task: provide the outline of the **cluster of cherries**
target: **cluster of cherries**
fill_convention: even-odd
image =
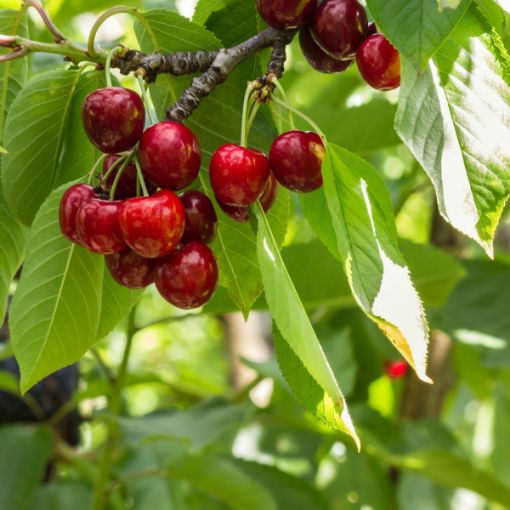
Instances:
[[[377,32],[374,22],[369,25],[365,8],[356,0],[325,0],[319,4],[319,0],[257,0],[258,10],[263,19],[272,27],[280,29],[290,29],[300,27],[299,39],[302,52],[312,67],[321,72],[332,73],[345,71],[356,60],[360,73],[365,81],[374,88],[381,90],[390,90],[400,86],[400,56],[398,52],[383,35]]]

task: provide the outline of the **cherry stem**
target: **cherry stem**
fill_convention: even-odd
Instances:
[[[305,114],[293,107],[287,103],[273,96],[272,101],[284,108],[300,117],[308,123],[317,134],[319,134],[325,143],[326,145],[327,141],[326,137],[324,134],[313,120]]]
[[[130,154],[125,158],[116,175],[114,181],[110,190],[109,199],[110,201],[114,200],[115,195],[118,185],[123,173],[129,164],[131,160],[133,157],[134,153],[133,152]]]
[[[87,46],[88,50],[88,55],[93,59],[97,57],[98,55],[95,48],[95,40],[97,33],[101,27],[104,22],[109,18],[117,14],[130,14],[138,17],[139,15],[138,11],[131,7],[123,6],[119,6],[110,9],[106,11],[98,17],[93,25],[89,34],[88,42]]]
[[[241,134],[240,145],[243,147],[247,147],[248,141],[248,128],[247,130],[248,118],[249,104],[253,89],[252,85],[248,84],[245,94],[243,102],[242,118],[241,123]]]
[[[138,156],[135,155],[134,160],[135,166],[136,166],[138,182],[139,182],[145,197],[149,196],[149,195],[145,181],[141,167],[138,157]]]
[[[252,108],[249,115],[247,125],[247,130],[248,134],[250,132],[258,112],[260,108],[261,104],[260,102],[256,102],[252,107]]]
[[[150,93],[150,91],[146,85],[142,75],[138,73],[137,76],[138,81],[141,91],[142,96],[151,125],[157,124],[158,120]]]
[[[111,67],[113,56],[119,51],[120,47],[118,46],[114,48],[108,53],[108,55],[106,61],[105,68],[105,72],[107,87],[112,87],[112,76]]]
[[[51,19],[49,15],[40,3],[36,0],[25,0],[24,5],[27,7],[31,7],[35,9],[38,13],[48,30],[53,36],[56,43],[67,41],[67,37],[59,30]]]
[[[95,177],[97,173],[99,166],[102,165],[107,156],[106,154],[102,154],[95,163],[92,169],[89,173],[88,179],[86,183],[91,184]]]
[[[288,98],[284,88],[281,84],[278,79],[274,78],[272,82],[280,93],[282,97],[284,102],[287,104],[289,104]],[[289,125],[290,129],[294,130],[295,128],[295,123],[293,113],[291,109],[286,109],[288,110],[289,118]]]
[[[127,156],[121,156],[120,158],[115,161],[105,174],[101,176],[100,181],[101,183],[105,183],[113,172],[124,162]]]

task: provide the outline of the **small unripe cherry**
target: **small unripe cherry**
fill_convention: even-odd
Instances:
[[[155,260],[143,258],[128,248],[120,253],[113,254],[105,256],[105,261],[111,275],[116,282],[125,287],[131,289],[139,289],[144,288],[153,283],[156,266]]]
[[[91,199],[96,196],[92,187],[84,184],[77,184],[70,187],[63,195],[60,203],[59,214],[60,227],[63,235],[70,241],[79,244],[81,244],[76,228],[76,219],[79,208],[83,202]]]
[[[108,87],[94,91],[88,95],[83,104],[82,116],[86,133],[93,144],[102,152],[112,154],[129,150],[139,141],[144,129],[145,119],[145,111],[143,103],[139,95],[134,91],[119,87]]]
[[[218,279],[218,268],[214,254],[205,244],[197,242],[191,242],[178,251],[165,258],[160,264],[155,275],[155,284],[161,296],[175,306],[182,309],[190,309],[202,306],[208,302],[215,291]]]
[[[317,6],[317,0],[257,0],[257,5],[260,15],[269,26],[279,29],[288,29],[300,26],[311,20]]]
[[[365,81],[371,86],[376,89],[384,91],[395,89],[400,85],[401,75],[400,57],[399,53],[386,38],[383,34],[374,34],[369,37],[362,43],[358,49],[356,58],[359,71]]]
[[[280,135],[273,143],[270,150],[269,159],[272,172],[280,184],[293,191],[300,192],[311,192],[321,187],[323,183],[322,172],[322,167],[325,151],[323,141],[317,133],[293,130]]]
[[[185,228],[182,240],[183,243],[186,244],[192,241],[199,241],[205,244],[209,244],[213,240],[216,233],[217,225],[217,217],[216,212],[212,203],[207,196],[199,191],[191,190],[184,193],[180,198],[184,208],[185,214]]]

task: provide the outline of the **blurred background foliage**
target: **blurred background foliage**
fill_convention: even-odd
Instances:
[[[222,288],[203,312],[181,314],[164,302],[150,289],[142,296],[132,315],[136,331],[121,418],[108,416],[109,376],[121,360],[128,320],[123,322],[81,361],[77,392],[62,409],[70,373],[59,373],[51,384],[64,397],[42,416],[43,426],[5,423],[22,412],[13,404],[2,409],[0,435],[0,510],[88,509],[97,461],[97,449],[104,441],[106,420],[119,419],[123,447],[116,452],[115,476],[110,491],[112,508],[174,510],[267,509],[298,510],[499,510],[510,507],[510,312],[510,219],[505,219],[497,240],[497,262],[490,262],[474,244],[458,236],[439,218],[431,185],[409,151],[400,142],[393,127],[398,91],[384,95],[366,88],[354,67],[341,75],[322,75],[309,68],[295,42],[289,50],[288,70],[282,81],[291,103],[312,117],[331,140],[371,161],[386,180],[393,199],[401,245],[431,319],[432,339],[430,362],[434,387],[419,383],[410,372],[402,378],[391,378],[384,366],[399,359],[396,351],[356,307],[338,262],[317,241],[296,206],[288,228],[283,255],[350,406],[363,446],[359,455],[348,438],[324,428],[294,400],[273,356],[271,325],[262,296],[246,324]],[[65,33],[83,43],[97,13],[117,3],[112,0],[49,0],[44,4]],[[136,47],[131,18],[121,15],[107,21],[98,36],[105,47],[121,43]],[[195,6],[192,0],[126,0],[121,3],[147,9],[163,7],[191,17]],[[66,429],[77,425],[60,420],[77,405],[82,417],[78,449],[72,449]],[[231,0],[202,1],[195,20],[204,24]],[[59,57],[37,55],[30,60],[33,75],[61,64]],[[18,392],[12,369],[3,361],[0,383],[4,396]],[[32,39],[44,40],[49,37],[35,16],[29,19]],[[18,8],[17,0],[1,0],[0,8]],[[7,343],[0,355],[5,360],[10,354]],[[37,403],[26,403],[35,415]],[[61,430],[47,427],[59,422]]]

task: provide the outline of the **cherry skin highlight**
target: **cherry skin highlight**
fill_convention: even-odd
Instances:
[[[279,185],[272,172],[268,181],[267,186],[259,200],[262,207],[265,212],[268,212],[272,207],[277,197]]]
[[[68,240],[78,244],[81,244],[76,228],[76,219],[79,208],[84,201],[90,200],[96,196],[92,187],[84,184],[77,184],[72,186],[66,191],[61,199],[59,213],[60,226],[62,233]]]
[[[119,87],[109,87],[97,90],[88,95],[83,105],[82,115],[85,130],[90,140],[100,151],[110,154],[129,150],[141,139],[145,122],[145,111],[143,103],[139,95],[131,90]]]
[[[156,262],[152,259],[145,259],[128,248],[120,253],[113,254],[105,256],[105,261],[111,275],[116,282],[125,287],[131,289],[139,289],[144,288],[154,282],[154,274],[156,267]]]
[[[164,121],[153,125],[145,131],[140,142],[139,151],[140,162],[144,175],[161,188],[173,190],[179,190],[186,187],[194,181],[198,175],[201,163],[201,153],[199,143],[193,132],[183,125],[172,121]]]
[[[386,38],[383,34],[374,34],[367,38],[358,49],[357,54],[357,63],[360,73],[365,81],[373,88],[384,91],[395,89],[400,86],[401,74],[400,57],[399,53]]]
[[[232,144],[228,144],[219,148],[212,157],[210,164],[210,179],[213,190],[217,199],[224,204],[232,206],[249,206],[258,200],[265,189],[270,173],[268,158],[262,152]]]
[[[127,245],[137,254],[146,258],[158,258],[166,255],[176,248],[181,240],[184,230],[184,209],[179,197],[169,190],[161,190],[150,197],[139,197],[126,200],[121,207],[119,218],[122,235]]]
[[[76,221],[76,226],[78,235],[83,246],[95,253],[106,255],[123,251],[126,246],[121,233],[119,223],[119,213],[122,202],[118,201],[109,201],[97,198],[95,198],[82,202],[77,214]]]
[[[317,43],[329,54],[333,57],[339,59],[353,59],[357,49],[367,35],[368,23],[366,12],[362,5],[356,0],[327,0],[321,4],[317,10],[312,23],[312,33]]]
[[[218,279],[218,268],[214,254],[205,244],[197,242],[191,242],[182,249],[171,255],[160,264],[155,275],[155,284],[161,296],[178,308],[185,309],[192,309],[202,306],[208,302],[215,291]]]
[[[217,228],[217,216],[213,205],[207,196],[199,191],[191,190],[185,193],[180,197],[185,211],[185,228],[182,240],[184,244],[194,241],[199,241],[205,244],[209,244],[214,239]]]
[[[257,7],[260,15],[269,26],[279,29],[286,29],[298,27],[310,21],[317,7],[317,0],[257,0]]]
[[[323,142],[319,135],[313,132],[308,132],[293,130],[280,135],[273,143],[269,155],[270,165],[274,175],[281,185],[293,191],[300,192],[311,192],[321,187],[323,183],[322,174],[322,164],[325,150]]]
[[[334,73],[343,72],[353,63],[353,59],[340,60],[332,57],[325,52],[316,42],[313,37],[308,26],[304,26],[300,31],[299,36],[299,41],[302,52],[309,64],[316,70],[320,72],[329,74]]]

